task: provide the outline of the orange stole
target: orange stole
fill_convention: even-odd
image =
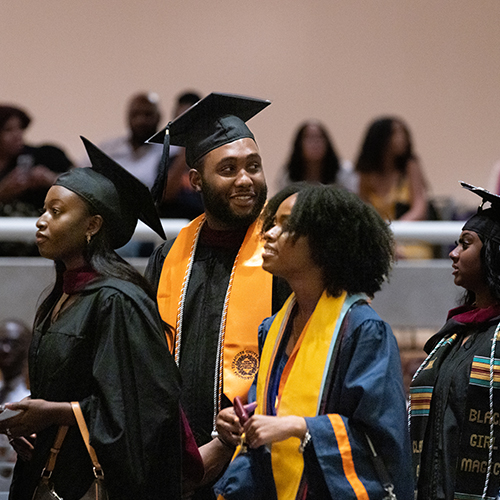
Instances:
[[[325,372],[328,368],[332,348],[336,338],[333,334],[344,310],[345,292],[338,298],[329,297],[324,292],[297,342],[283,373],[282,378],[288,375],[284,384],[280,384],[278,399],[277,416],[295,415],[312,417],[317,415],[318,406],[322,391]],[[304,467],[303,456],[298,450],[299,442],[296,438],[290,438],[284,441],[273,443],[271,447],[273,472],[279,500],[288,500],[296,498]],[[257,383],[257,405],[256,413],[266,414],[267,396],[271,371],[287,323],[296,298],[292,295],[277,315],[270,328],[261,356],[261,366]]]
[[[227,313],[222,315],[221,329],[224,340],[222,348],[224,394],[231,400],[237,395],[245,398],[258,368],[258,327],[263,319],[272,314],[272,275],[262,269],[262,252],[263,242],[260,236],[260,225],[255,221],[249,228],[234,264],[226,297]],[[196,249],[197,237],[206,217],[202,215],[194,220],[180,232],[164,261],[157,294],[158,306],[162,319],[171,325],[175,325],[176,337],[180,334],[182,343],[182,324],[183,302],[189,279],[188,275]],[[171,352],[176,356],[180,348],[173,339],[168,339]]]

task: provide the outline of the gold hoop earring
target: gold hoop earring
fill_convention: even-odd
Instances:
[[[86,237],[87,244],[90,244],[91,239],[91,235],[89,234],[87,234]]]

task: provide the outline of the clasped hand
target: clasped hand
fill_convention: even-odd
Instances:
[[[220,411],[216,421],[216,427],[222,441],[236,447],[241,441],[242,434],[245,433],[245,440],[250,448],[257,448],[262,445],[285,440],[291,437],[296,437],[301,440],[303,439],[307,429],[306,421],[303,417],[295,416],[283,416],[253,415],[243,426],[235,413],[233,407],[229,407]]]

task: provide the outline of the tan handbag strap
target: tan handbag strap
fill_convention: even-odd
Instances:
[[[69,427],[67,426],[59,426],[57,434],[52,447],[49,454],[44,470],[42,472],[42,477],[50,477],[55,465],[57,457],[62,445]]]
[[[84,418],[79,404],[78,402],[71,402],[72,409],[78,424],[81,434],[86,446],[94,466],[94,472],[102,476],[103,474],[102,469],[98,461],[97,456],[94,449],[90,444],[89,439],[89,432]]]

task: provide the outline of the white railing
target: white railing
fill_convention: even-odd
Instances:
[[[417,240],[422,240],[434,244],[449,244],[458,239],[465,221],[416,221],[412,222],[406,221],[393,221],[390,226],[395,236],[396,240],[400,241]]]
[[[397,241],[422,240],[434,244],[446,244],[453,243],[458,237],[464,222],[456,221],[423,221],[413,222],[395,221],[390,225]],[[0,241],[34,241],[36,229],[36,218],[20,218],[0,217]],[[162,219],[162,224],[168,239],[174,238],[182,228],[189,222],[185,219]],[[138,241],[148,241],[159,242],[160,238],[145,224],[140,221],[132,239]]]
[[[37,218],[0,217],[0,241],[35,241],[36,225]],[[162,225],[168,239],[174,238],[179,232],[189,221],[186,219],[162,219]],[[133,239],[137,241],[150,241],[157,242],[161,241],[159,236],[141,221],[139,221]]]

